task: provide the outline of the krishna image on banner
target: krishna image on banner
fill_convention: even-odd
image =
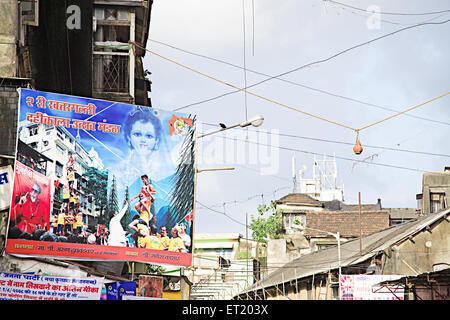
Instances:
[[[12,198],[7,244],[7,252],[19,253],[15,244],[26,244],[33,241],[58,243],[58,249],[36,244],[41,250],[29,246],[25,254],[46,255],[93,259],[138,260],[174,264],[189,264],[192,251],[192,241],[195,177],[195,146],[196,142],[195,117],[187,114],[176,113],[143,106],[22,89],[20,89],[19,116],[14,189]],[[32,196],[42,197],[39,224],[33,223],[33,227],[24,228],[30,218],[33,213],[19,214],[23,212],[21,205],[31,207]],[[42,189],[42,183],[34,185],[31,180],[24,184],[18,174],[40,177],[47,189]],[[108,253],[114,248],[112,256],[105,256],[101,246],[108,246]]]

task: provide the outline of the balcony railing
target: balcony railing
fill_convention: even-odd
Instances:
[[[129,76],[128,55],[106,54],[94,54],[93,59],[93,90],[96,92],[129,93]]]

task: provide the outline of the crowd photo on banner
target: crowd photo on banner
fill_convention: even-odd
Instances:
[[[173,113],[148,107],[21,89],[20,97],[16,160],[7,239],[59,242],[160,250],[191,254],[193,221],[195,169],[195,118],[189,115]]]

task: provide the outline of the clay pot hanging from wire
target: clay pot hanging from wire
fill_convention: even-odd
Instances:
[[[353,149],[354,153],[358,155],[362,153],[363,149],[363,148],[360,142],[359,137],[359,132],[357,132],[356,142],[354,146],[353,145]]]

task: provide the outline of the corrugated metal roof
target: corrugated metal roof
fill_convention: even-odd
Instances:
[[[404,224],[392,227],[373,233],[362,238],[362,255],[360,255],[360,244],[359,239],[352,240],[341,244],[341,267],[353,265],[360,263],[369,259],[393,245],[402,241],[422,230],[427,226],[444,217],[450,214],[450,209],[437,213],[423,216]],[[337,245],[329,248],[325,249],[302,256],[290,262],[271,274],[262,281],[256,283],[251,287],[246,290],[251,291],[274,286],[281,283],[303,278],[338,268],[338,252]]]

